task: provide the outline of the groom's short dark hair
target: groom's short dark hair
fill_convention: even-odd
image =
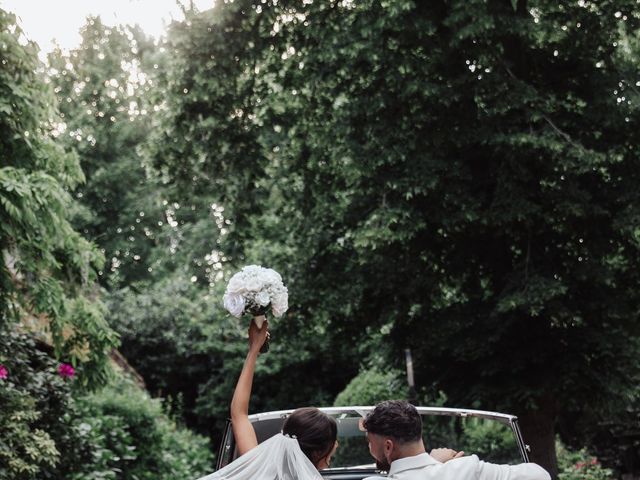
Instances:
[[[397,400],[391,400],[379,403],[372,412],[368,413],[363,422],[364,428],[369,432],[376,434],[393,438],[403,443],[408,442],[412,442],[420,440],[422,436],[422,419],[416,408],[407,401]]]

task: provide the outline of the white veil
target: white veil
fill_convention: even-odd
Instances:
[[[296,439],[279,433],[260,444],[225,467],[209,475],[200,478],[199,480],[323,480],[316,468],[302,451]]]

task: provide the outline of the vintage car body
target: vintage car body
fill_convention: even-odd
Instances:
[[[422,417],[427,451],[439,447],[448,447],[457,450],[464,450],[466,454],[476,453],[482,459],[496,463],[515,463],[528,462],[528,447],[524,442],[515,416],[501,413],[467,409],[432,407],[416,407]],[[375,407],[369,406],[319,408],[336,419],[338,426],[338,440],[340,445],[334,457],[331,468],[321,471],[324,478],[336,480],[359,480],[372,475],[384,475],[385,472],[378,471],[369,453],[365,435],[359,427],[359,421]],[[293,410],[284,410],[249,415],[260,443],[281,431],[284,420]],[[235,442],[229,420],[220,446],[217,463],[218,470],[237,458]]]

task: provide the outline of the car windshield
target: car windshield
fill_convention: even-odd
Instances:
[[[445,447],[471,454],[476,454],[484,460],[496,463],[519,463],[523,461],[518,447],[515,433],[509,424],[492,419],[469,416],[434,415],[430,413],[422,413],[423,427],[423,438],[427,452],[434,448]],[[338,436],[339,446],[332,460],[332,468],[363,466],[374,468],[375,464],[369,452],[366,436],[359,428],[360,415],[355,412],[344,413],[336,416],[338,424]]]
[[[477,454],[481,459],[495,463],[520,463],[526,460],[521,444],[518,440],[519,433],[514,416],[464,410],[419,408],[423,423],[424,441],[428,453],[432,448],[445,447],[471,454]],[[359,422],[372,407],[343,408],[321,409],[336,419],[338,427],[338,438],[339,446],[332,460],[330,471],[349,470],[375,470],[375,464],[369,452],[366,435],[359,427]],[[274,412],[270,413],[254,415],[250,417],[259,441],[262,442],[281,431],[283,422],[289,412]],[[231,432],[228,428],[226,444],[220,452],[222,457],[219,466],[223,466],[237,457]]]

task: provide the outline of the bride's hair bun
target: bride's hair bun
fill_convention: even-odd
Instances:
[[[298,408],[284,420],[282,433],[297,439],[302,451],[311,461],[315,466],[322,459],[331,453],[337,438],[337,425],[335,420],[318,409],[313,407]]]

